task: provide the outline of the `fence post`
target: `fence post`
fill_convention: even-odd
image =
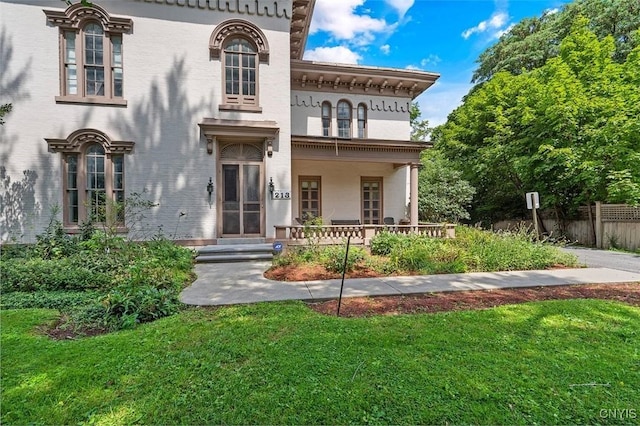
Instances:
[[[602,239],[603,235],[602,210],[602,201],[595,201],[596,209],[595,230],[596,248],[601,249],[603,248],[603,243]]]

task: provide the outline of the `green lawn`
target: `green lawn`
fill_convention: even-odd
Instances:
[[[129,330],[91,338],[56,342],[35,332],[37,327],[58,318],[55,310],[8,310],[1,312],[2,400],[2,424],[134,424],[431,424],[435,423],[528,424],[588,423],[637,424],[640,412],[640,309],[616,302],[584,300],[545,302],[506,306],[488,310],[352,319],[320,316],[299,302],[271,303],[221,308],[217,310],[194,309]]]

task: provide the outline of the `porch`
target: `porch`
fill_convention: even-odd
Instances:
[[[305,245],[311,243],[327,245],[332,244],[341,244],[347,237],[351,237],[352,244],[369,246],[371,239],[381,232],[387,232],[395,234],[413,234],[436,238],[455,238],[455,224],[433,223],[431,224],[407,225],[374,225],[370,224],[362,225],[307,225],[275,226],[275,240],[290,245]]]

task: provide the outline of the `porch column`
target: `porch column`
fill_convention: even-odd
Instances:
[[[410,166],[410,223],[413,227],[418,225],[418,180],[420,163],[411,163]]]

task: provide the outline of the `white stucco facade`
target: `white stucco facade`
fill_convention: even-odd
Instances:
[[[3,172],[0,241],[30,242],[47,227],[52,212],[66,208],[64,155],[47,140],[64,140],[80,129],[93,129],[103,133],[112,141],[133,142],[133,148],[124,155],[124,193],[139,193],[158,205],[147,213],[144,223],[127,223],[130,233],[143,237],[161,229],[168,237],[196,244],[211,243],[225,237],[221,222],[224,190],[220,153],[223,146],[246,143],[259,147],[264,156],[258,161],[261,187],[251,189],[260,193],[260,231],[252,236],[273,239],[274,225],[289,224],[298,213],[298,175],[322,174],[324,180],[323,205],[328,215],[351,217],[359,214],[358,189],[361,175],[384,177],[384,216],[406,217],[407,169],[399,164],[362,161],[345,169],[345,163],[294,159],[292,136],[322,136],[318,103],[328,99],[334,107],[340,99],[368,105],[367,137],[378,140],[409,140],[409,94],[359,90],[344,94],[331,89],[310,91],[297,89],[291,72],[292,10],[296,2],[248,1],[232,2],[239,8],[221,9],[199,1],[169,2],[118,1],[99,3],[109,16],[131,20],[131,29],[122,34],[124,105],[61,102],[61,25],[53,24],[44,11],[65,12],[64,2],[56,1],[0,2],[1,85],[0,104],[11,103],[14,107],[0,128],[0,161]],[[224,62],[210,51],[212,33],[230,20],[243,20],[258,28],[268,43],[268,58],[257,62],[258,109],[224,108]],[[272,200],[269,191],[270,180],[276,189],[291,190],[291,200]],[[210,178],[214,189],[210,199],[206,188]],[[74,232],[74,224],[64,223],[69,232]],[[203,125],[208,119],[215,125]]]

